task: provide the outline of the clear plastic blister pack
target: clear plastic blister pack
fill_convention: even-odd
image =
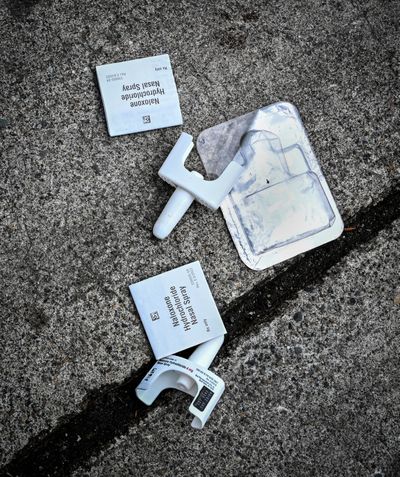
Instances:
[[[203,131],[197,140],[197,148],[210,180],[218,177],[232,160],[244,166],[244,171],[229,194],[220,205],[233,240],[243,262],[252,269],[261,270],[334,239],[342,233],[343,223],[331,193],[312,149],[297,109],[291,103],[276,103],[253,112]]]

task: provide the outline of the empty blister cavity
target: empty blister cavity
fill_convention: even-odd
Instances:
[[[253,254],[259,255],[270,249],[282,246],[330,227],[334,220],[334,214],[316,174],[309,169],[300,146],[296,144],[289,147],[284,150],[278,136],[268,131],[251,131],[246,134],[241,147],[241,154],[244,159],[245,170],[231,192],[230,197]],[[299,151],[300,165],[292,161],[289,168],[285,153],[292,150]],[[306,172],[300,172],[302,167]]]
[[[224,216],[233,239],[243,261],[252,269],[262,269],[322,244],[339,236],[343,228],[343,224],[331,194],[310,145],[299,115],[295,107],[288,103],[278,103],[206,131],[200,135],[197,146],[207,172],[214,175],[231,160],[238,162],[244,167],[244,171],[221,206]],[[221,133],[230,137],[221,138]]]

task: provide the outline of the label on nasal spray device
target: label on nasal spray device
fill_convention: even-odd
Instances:
[[[197,261],[129,286],[130,290],[155,356],[159,359],[197,345],[226,333],[226,331],[200,264]]]

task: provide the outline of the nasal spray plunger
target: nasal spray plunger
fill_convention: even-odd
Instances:
[[[224,382],[208,369],[223,343],[224,339],[223,335],[199,345],[188,359],[173,355],[158,360],[136,389],[136,396],[147,405],[151,405],[157,397],[164,389],[173,388],[184,392],[194,397],[189,409],[194,416],[191,427],[202,429],[225,389]]]
[[[215,211],[229,192],[243,171],[243,167],[239,163],[232,161],[217,179],[210,181],[206,181],[201,174],[195,171],[190,172],[184,167],[184,163],[194,145],[192,136],[186,133],[182,133],[177,142],[169,154],[159,171],[159,176],[168,183],[176,187],[175,191],[172,195],[155,224],[153,230],[154,235],[159,239],[163,239],[167,237],[188,209],[195,199]]]

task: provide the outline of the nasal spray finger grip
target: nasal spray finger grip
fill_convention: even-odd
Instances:
[[[159,177],[177,188],[169,200],[154,226],[153,233],[158,239],[163,239],[168,236],[195,199],[215,211],[218,208],[223,200],[230,191],[244,169],[239,163],[232,161],[217,179],[210,181],[206,181],[201,174],[194,171],[191,172],[185,168],[184,163],[194,145],[192,136],[186,133],[182,133],[177,142],[167,157],[159,172]]]
[[[147,405],[151,405],[157,397],[164,389],[173,388],[184,392],[194,397],[189,410],[194,416],[191,426],[197,429],[202,429],[207,421],[211,413],[225,390],[225,385],[221,378],[212,373],[208,369],[223,343],[225,336],[219,336],[198,346],[188,359],[173,355],[158,360],[136,389],[136,396]]]

